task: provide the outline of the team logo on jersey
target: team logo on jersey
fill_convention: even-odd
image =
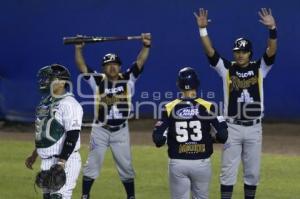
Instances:
[[[238,91],[240,89],[245,89],[258,83],[258,78],[256,75],[252,77],[246,80],[247,79],[239,79],[239,77],[235,76],[231,76],[230,87],[231,92],[233,89]]]
[[[246,73],[236,71],[236,75],[240,78],[246,78],[252,76],[254,76],[255,75],[253,70],[249,70],[251,71],[245,72]]]
[[[75,128],[80,127],[81,126],[78,121],[79,120],[73,120],[72,127]]]
[[[199,114],[199,112],[198,108],[192,107],[185,107],[187,108],[183,108],[176,111],[176,115],[180,117],[185,119],[189,119],[193,117],[194,116]]]
[[[105,94],[114,94],[122,92],[124,92],[124,90],[125,90],[123,86],[117,86],[119,87],[111,88],[106,88],[105,90]]]

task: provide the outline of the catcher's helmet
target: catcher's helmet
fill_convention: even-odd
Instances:
[[[252,52],[252,46],[251,42],[247,39],[243,38],[239,38],[235,40],[234,44],[233,51],[243,51]]]
[[[197,89],[199,86],[200,82],[196,73],[194,69],[190,67],[186,67],[184,68],[183,68],[179,71],[177,79],[177,86],[182,90],[186,90]]]
[[[37,74],[39,87],[40,91],[49,91],[50,87],[52,81],[57,79],[62,80],[70,80],[71,75],[68,69],[62,65],[56,64],[50,64],[52,65],[48,65],[40,69]]]
[[[116,54],[112,53],[109,53],[105,55],[102,59],[102,66],[103,66],[108,63],[116,63],[120,65],[122,64],[120,57]]]

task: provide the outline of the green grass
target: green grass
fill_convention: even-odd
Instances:
[[[32,199],[41,198],[40,191],[35,194],[33,183],[35,174],[39,169],[39,160],[34,167],[34,172],[25,168],[24,163],[25,158],[30,154],[33,146],[32,142],[18,141],[0,141],[0,152],[1,156],[0,167],[0,199]],[[257,192],[257,199],[300,199],[300,156],[288,156],[264,154],[262,160],[262,169],[261,182]],[[138,199],[146,199],[169,198],[167,170],[167,159],[166,148],[157,149],[151,146],[134,146],[132,149],[135,169],[136,173],[136,193]],[[101,175],[95,183],[92,190],[93,199],[100,198],[125,199],[125,193],[118,176],[110,151],[107,151]],[[220,160],[220,154],[217,150],[213,156],[213,177],[211,185],[210,198],[214,199],[219,197],[219,180],[218,180]],[[239,199],[243,198],[243,184],[242,177],[239,173],[239,180],[234,191],[234,199]],[[80,199],[81,183],[81,176],[72,198]],[[82,159],[84,164],[88,152],[88,148],[85,144],[81,150]]]

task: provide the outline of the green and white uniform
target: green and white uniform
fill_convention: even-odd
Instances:
[[[36,122],[35,143],[38,155],[41,157],[41,170],[48,170],[53,164],[57,163],[58,158],[56,156],[60,154],[63,147],[67,131],[77,130],[81,130],[83,111],[81,105],[76,100],[71,93],[67,93],[59,98],[54,98],[50,96],[42,99],[36,110]],[[78,178],[81,166],[81,159],[78,151],[80,147],[80,136],[73,152],[68,159],[65,165],[65,169],[67,176],[66,184],[57,192],[63,195],[63,199],[70,199],[72,195],[72,191],[75,187],[77,178]],[[44,193],[52,192],[50,190],[44,190]]]

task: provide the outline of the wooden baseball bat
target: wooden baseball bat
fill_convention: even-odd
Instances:
[[[130,40],[139,40],[143,38],[140,36],[115,36],[109,37],[91,36],[76,36],[74,37],[64,37],[63,39],[63,43],[66,45],[73,44],[90,43],[95,43],[109,41],[113,41]]]

